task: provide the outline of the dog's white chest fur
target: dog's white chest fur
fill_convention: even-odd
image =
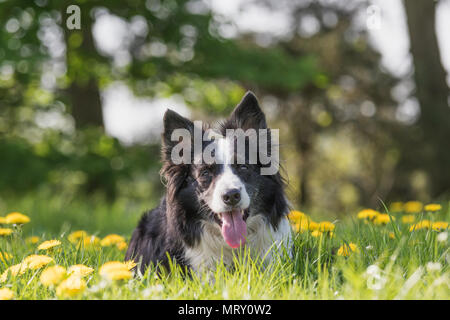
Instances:
[[[185,257],[187,261],[195,271],[210,270],[214,269],[217,262],[221,259],[225,265],[232,265],[234,254],[241,249],[232,249],[224,240],[219,227],[215,222],[205,222],[203,226],[203,232],[199,243],[194,247],[186,247],[185,252]],[[291,239],[291,230],[289,222],[286,218],[282,218],[276,231],[273,228],[265,219],[262,215],[250,216],[247,220],[247,237],[245,246],[249,248],[252,255],[256,255],[269,260],[273,257],[273,253],[282,245],[290,249]],[[272,251],[268,252],[269,248]]]

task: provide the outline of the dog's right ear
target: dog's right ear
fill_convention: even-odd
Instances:
[[[162,155],[164,161],[170,161],[171,157],[172,148],[180,142],[179,140],[172,140],[172,135],[176,129],[181,129],[179,130],[182,134],[183,131],[190,134],[190,137],[193,137],[194,130],[194,126],[193,122],[186,118],[185,118],[169,108],[165,113],[163,118],[164,130],[162,134]]]

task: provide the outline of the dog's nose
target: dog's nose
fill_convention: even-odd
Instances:
[[[235,206],[240,201],[241,197],[240,191],[237,189],[233,189],[228,191],[222,195],[223,202],[227,205],[231,206]]]

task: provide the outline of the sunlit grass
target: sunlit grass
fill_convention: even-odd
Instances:
[[[274,255],[281,257],[271,264],[251,257],[248,251],[243,250],[236,258],[233,266],[227,268],[219,262],[214,270],[188,274],[174,263],[168,269],[158,273],[153,265],[143,274],[137,274],[133,279],[111,280],[99,274],[100,267],[108,261],[123,261],[125,250],[116,246],[110,239],[122,239],[115,235],[102,242],[109,233],[116,233],[128,239],[141,212],[127,212],[127,203],[108,206],[98,202],[94,205],[88,202],[76,201],[63,205],[64,201],[56,199],[45,200],[27,198],[12,209],[8,200],[5,214],[12,210],[26,213],[32,221],[23,225],[1,225],[13,228],[13,234],[0,237],[0,274],[4,273],[7,268],[20,263],[27,257],[33,254],[47,255],[53,259],[52,263],[37,269],[27,269],[24,273],[14,277],[8,275],[0,287],[10,289],[14,294],[14,299],[62,299],[66,298],[83,299],[449,299],[449,264],[448,229],[434,231],[432,227],[410,231],[412,223],[402,223],[403,212],[390,213],[389,223],[378,224],[370,220],[357,218],[357,212],[343,221],[334,221],[335,229],[321,233],[309,228],[294,233],[294,244],[292,253],[280,252]],[[59,265],[67,270],[78,263],[93,268],[93,272],[81,278],[86,285],[74,296],[57,295],[58,284],[45,286],[40,280],[41,273],[51,266]],[[439,212],[415,212],[415,222],[424,220],[448,222],[450,217],[449,206],[445,204]],[[98,242],[77,242],[68,236],[75,230],[86,230],[88,236],[97,235]],[[342,248],[350,244],[353,249],[342,255]],[[59,240],[45,245],[38,248],[45,240]],[[38,241],[31,241],[30,234],[40,237]],[[88,218],[83,210],[88,210],[92,220]],[[51,227],[45,229],[47,222]],[[132,222],[125,221],[127,216]]]

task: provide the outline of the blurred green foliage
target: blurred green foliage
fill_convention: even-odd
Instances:
[[[246,32],[224,37],[223,28],[234,24],[201,0],[94,1],[22,0],[0,0],[0,169],[0,193],[2,197],[21,195],[41,190],[77,196],[99,194],[111,201],[126,197],[156,201],[165,191],[159,177],[159,145],[153,140],[147,144],[125,145],[105,133],[101,93],[115,82],[126,83],[137,97],[167,98],[176,95],[182,97],[194,116],[200,119],[213,120],[228,115],[247,89],[255,91],[272,127],[281,129],[283,166],[289,182],[288,194],[293,204],[344,213],[359,205],[375,206],[381,200],[446,198],[450,187],[446,168],[435,161],[442,153],[438,143],[431,144],[423,137],[430,137],[430,124],[400,122],[397,116],[400,102],[391,95],[404,81],[380,67],[380,55],[371,45],[366,31],[357,27],[355,22],[367,3],[363,1],[333,2],[309,1],[244,1],[243,5],[255,5],[270,11],[283,10],[292,21],[289,31],[279,36]],[[126,26],[125,39],[117,35],[118,50],[125,59],[121,62],[113,52],[103,52],[93,34],[95,23],[106,16]],[[74,4],[81,8],[81,30],[70,30],[66,27],[67,7]],[[301,26],[303,20],[315,21],[317,31],[305,36]],[[424,146],[424,151],[417,154],[416,146]],[[269,40],[261,44],[260,35]]]
[[[0,159],[0,166],[8,170],[0,170],[0,190],[2,194],[9,193],[26,193],[42,186],[50,187],[56,192],[79,192],[89,194],[101,190],[109,199],[114,199],[121,183],[132,180],[139,174],[153,182],[151,176],[158,176],[159,166],[159,146],[143,147],[124,147],[115,139],[105,135],[101,130],[91,128],[81,131],[74,137],[63,137],[57,132],[51,132],[47,134],[45,139],[35,144],[31,144],[23,138],[0,139],[0,151],[3,156]]]

